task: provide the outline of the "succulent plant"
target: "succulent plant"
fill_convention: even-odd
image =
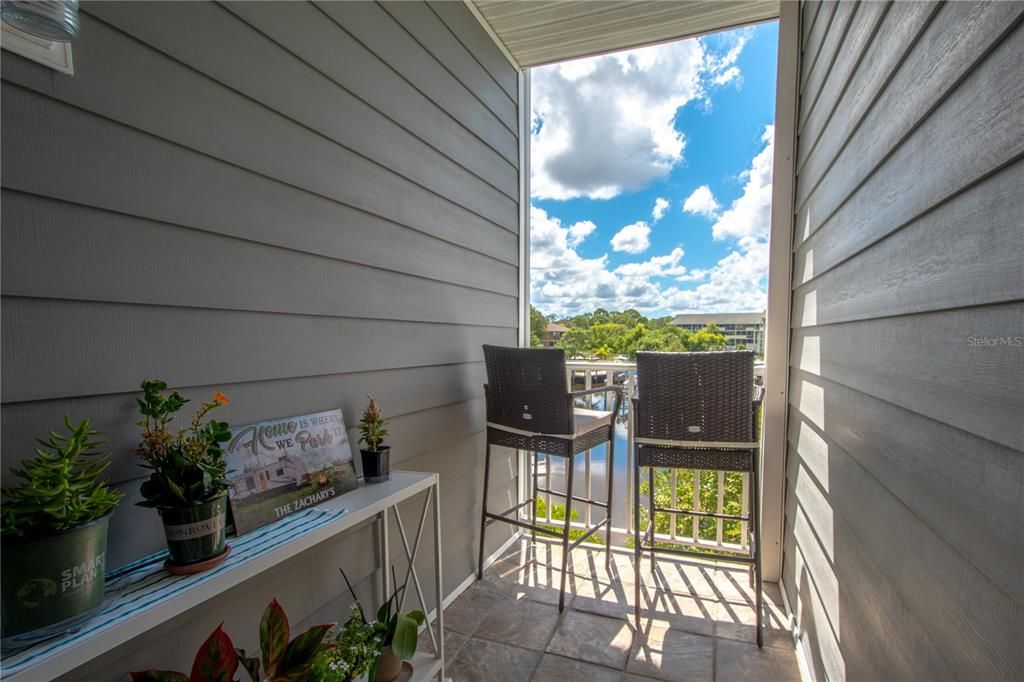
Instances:
[[[31,537],[50,534],[84,525],[105,515],[118,505],[123,496],[122,492],[110,486],[100,475],[109,465],[109,455],[96,449],[102,443],[93,439],[101,433],[93,431],[88,420],[84,418],[76,427],[66,415],[64,421],[69,434],[65,436],[52,431],[47,440],[37,439],[41,447],[35,449],[36,456],[22,463],[21,468],[10,468],[11,473],[23,481],[16,487],[2,489],[3,503],[0,511],[2,535],[9,537]]]
[[[368,396],[369,402],[359,423],[360,435],[360,442],[365,444],[370,451],[379,451],[388,432],[388,424],[378,403],[373,396]]]
[[[138,423],[144,432],[136,453],[144,460],[142,466],[152,470],[152,474],[142,485],[140,491],[145,499],[137,504],[146,507],[165,507],[176,508],[206,502],[221,495],[227,488],[223,443],[227,442],[231,435],[227,422],[213,420],[203,423],[203,419],[212,409],[228,404],[229,399],[218,391],[212,400],[202,403],[193,418],[190,427],[173,432],[168,426],[177,412],[189,401],[176,391],[164,396],[167,384],[160,380],[142,381],[143,398],[137,400],[143,420]]]

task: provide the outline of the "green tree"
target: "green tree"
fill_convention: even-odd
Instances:
[[[728,340],[715,323],[711,323],[691,336],[688,350],[695,351],[709,351],[724,350]]]
[[[672,324],[672,317],[666,316],[650,320],[634,309],[610,312],[604,309],[598,309],[591,313],[584,313],[567,319],[562,322],[570,331],[564,334],[558,345],[572,357],[607,359],[623,355],[634,361],[637,351],[679,352],[724,350],[728,340],[718,327],[712,324],[694,333]]]
[[[543,338],[545,334],[548,318],[538,309],[531,305],[530,308],[530,346],[534,348],[538,348],[543,346]]]

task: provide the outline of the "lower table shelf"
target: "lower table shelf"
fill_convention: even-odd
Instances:
[[[438,504],[438,475],[433,473],[394,471],[388,482],[361,486],[324,504],[229,541],[233,547],[232,556],[220,566],[207,572],[188,576],[173,576],[161,569],[162,558],[155,555],[112,572],[108,577],[107,599],[101,612],[75,631],[37,643],[25,649],[6,653],[0,661],[0,671],[4,679],[30,681],[52,679],[68,673],[142,634],[206,602],[306,550],[326,541],[365,521],[380,516],[386,523],[389,509],[423,491],[431,490],[434,504]],[[438,674],[442,659],[425,652],[415,657],[413,679],[427,679]],[[439,571],[439,546],[434,548]],[[438,604],[443,601],[438,580]],[[440,521],[435,507],[435,524]]]

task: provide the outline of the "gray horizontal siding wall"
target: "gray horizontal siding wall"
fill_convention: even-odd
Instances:
[[[75,75],[69,78],[7,52],[3,54],[2,242],[2,450],[5,469],[31,452],[32,438],[58,426],[63,414],[89,419],[107,434],[112,479],[128,496],[112,520],[109,563],[117,566],[163,546],[157,514],[134,506],[143,472],[135,460],[135,393],[141,378],[160,376],[195,400],[223,390],[232,400],[222,416],[235,424],[340,406],[352,427],[371,392],[391,418],[395,466],[441,472],[446,590],[450,591],[472,573],[482,473],[482,343],[517,343],[519,180],[517,74],[462,3],[103,3],[82,3],[81,35],[73,44]],[[346,617],[346,600],[335,567],[343,564],[367,592],[376,568],[371,528],[363,528],[231,593],[200,613],[189,614],[68,678],[113,679],[138,666],[185,667],[200,639],[224,617],[231,634],[254,641],[258,611],[276,594],[295,622]],[[515,472],[510,461],[493,478],[497,498],[514,498]],[[491,551],[509,536],[495,530]]]
[[[786,517],[783,583],[798,623],[803,650],[817,680],[1019,679],[1024,666],[1024,420],[1024,193],[1024,50],[1023,3],[804,3],[802,7],[802,61],[798,135]]]

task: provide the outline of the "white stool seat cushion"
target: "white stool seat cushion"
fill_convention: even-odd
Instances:
[[[601,411],[579,408],[574,409],[575,436],[577,437],[594,430],[602,427],[606,427],[611,423],[613,416],[613,412],[609,411]]]

